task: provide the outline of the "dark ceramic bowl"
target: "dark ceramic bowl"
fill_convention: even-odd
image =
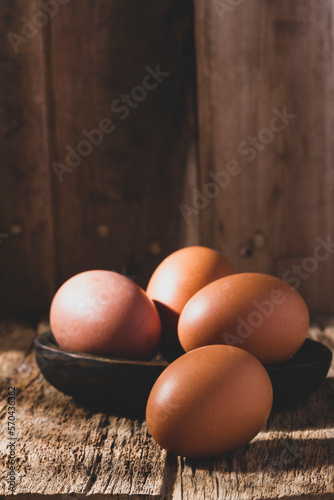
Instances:
[[[72,396],[82,405],[97,410],[110,411],[118,415],[133,416],[143,416],[147,399],[154,382],[169,363],[163,360],[153,359],[149,361],[140,361],[110,358],[62,349],[58,345],[51,331],[38,335],[34,341],[34,350],[37,363],[46,380],[60,391]]]
[[[62,349],[58,346],[51,332],[46,332],[36,337],[34,344],[34,349],[37,363],[46,380],[59,390],[74,397],[82,405],[98,410],[110,411],[118,415],[133,416],[143,416],[148,396],[155,381],[169,363],[159,356],[149,361],[136,361],[121,359],[115,359]],[[288,361],[279,364],[265,365],[272,382],[274,391],[274,409],[279,410],[293,405],[317,389],[325,379],[329,369],[332,357],[331,351],[320,343],[307,339],[298,353]]]
[[[332,358],[332,351],[322,344],[310,339],[306,339],[300,350],[290,359],[282,363],[265,365],[273,386],[274,398],[273,410],[279,410],[294,406],[300,401],[308,396],[316,390],[325,380],[331,364]]]

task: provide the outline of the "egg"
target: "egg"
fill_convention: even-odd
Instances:
[[[155,351],[160,340],[161,332],[161,322],[157,311],[153,303],[139,286],[126,277],[115,272],[103,270],[93,270],[78,274],[67,281],[59,288],[52,301],[50,312],[50,323],[53,334],[57,342],[61,347],[83,352],[108,356],[136,359],[145,359],[150,357]]]
[[[149,396],[146,409],[146,420],[148,429],[152,436],[161,447],[178,455],[193,457],[217,456],[231,451],[248,443],[261,429],[267,421],[272,407],[273,393],[270,379],[263,365],[252,355],[236,347],[221,345],[211,345],[195,349],[178,358],[166,368],[156,381]]]
[[[300,348],[304,342],[309,328],[309,312],[303,299],[297,291],[289,285],[276,277],[258,273],[242,273],[217,280],[203,288],[190,299],[181,313],[178,326],[178,333],[181,344],[185,351],[189,351],[198,347],[210,344],[224,344],[239,347],[249,352],[255,356],[263,363],[274,363],[286,360],[295,354]]]
[[[154,272],[149,282],[146,290],[148,295],[155,303],[160,315],[164,329],[163,344],[162,348],[168,356],[174,352],[176,356],[182,353],[178,350],[177,325],[180,313],[185,305],[196,292],[211,282],[231,274],[236,273],[236,269],[225,257],[215,250],[206,247],[198,246],[192,246],[183,248],[173,253],[163,260]]]

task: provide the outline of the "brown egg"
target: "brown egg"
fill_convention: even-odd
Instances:
[[[56,340],[61,347],[78,351],[109,356],[139,359],[145,359],[153,355],[159,342],[161,333],[161,322],[157,311],[153,303],[139,286],[126,277],[115,272],[100,270],[93,270],[78,274],[64,283],[57,292],[51,304],[50,317],[51,329]]]
[[[309,314],[306,304],[298,292],[288,284],[275,277],[263,274],[249,273],[241,273],[218,280],[205,287],[192,297],[183,310],[179,320],[178,331],[180,341],[183,348],[187,351],[209,344],[221,344],[234,345],[246,350],[255,356],[263,363],[271,363],[284,361],[295,354],[305,341],[309,326]]]
[[[181,356],[167,367],[155,382],[147,402],[146,419],[149,431],[159,445],[169,451],[179,455],[193,457],[216,456],[233,450],[247,443],[259,432],[266,422],[271,411],[273,396],[271,381],[264,367],[256,358],[245,351],[235,347],[219,345],[211,345],[196,349]]]
[[[183,308],[190,298],[199,290],[213,281],[225,276],[236,273],[235,267],[224,257],[218,252],[210,248],[198,246],[193,246],[181,249],[173,253],[164,259],[154,272],[150,280],[146,290],[148,295],[155,303],[160,315],[164,329],[164,340],[166,351],[174,351],[178,354],[182,354],[178,351],[177,326],[179,316]]]

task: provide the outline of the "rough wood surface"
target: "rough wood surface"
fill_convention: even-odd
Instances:
[[[2,174],[0,183],[1,307],[8,314],[10,306],[15,315],[23,310],[34,311],[49,307],[51,298],[57,287],[74,274],[92,268],[113,269],[135,277],[143,287],[160,260],[180,246],[198,241],[197,222],[186,225],[177,207],[196,181],[196,150],[194,144],[195,68],[192,0],[169,0],[164,2],[103,0],[73,0],[69,2],[6,0],[0,6],[0,32],[3,43],[0,55],[1,82],[0,87],[0,149],[2,157]],[[25,23],[32,22],[36,13],[43,13],[41,5],[50,3],[59,7],[57,12],[48,18],[44,26],[36,30],[36,34],[19,45],[20,52],[16,54],[7,38],[8,31],[20,37]],[[163,72],[166,77],[147,78],[147,91],[142,85],[149,68]],[[52,166],[56,160],[68,169],[58,179]],[[93,130],[94,147],[80,144],[85,139],[84,129],[88,135]],[[83,152],[69,163],[67,148]],[[130,99],[129,105],[120,102],[124,95]],[[107,131],[99,136],[101,122]],[[5,240],[2,233],[10,234]]]
[[[104,136],[104,141],[59,183],[54,175],[53,187],[56,201],[55,217],[57,230],[57,285],[77,272],[93,267],[122,270],[123,266],[128,274],[135,275],[138,283],[145,285],[151,273],[162,258],[179,246],[184,228],[177,204],[182,199],[190,144],[193,139],[193,129],[189,121],[194,99],[193,90],[195,78],[192,1],[170,0],[166,2],[101,0],[97,3],[90,0],[73,0],[54,19],[50,35],[50,56],[54,95],[55,159],[64,164],[67,145],[75,149],[83,137],[82,130],[96,129],[101,120],[106,118],[111,119],[116,130]],[[141,85],[149,67],[155,70],[158,65],[167,76],[139,102],[131,98],[133,108],[122,105],[125,111],[119,112],[121,97]],[[117,108],[111,109],[111,104],[118,100]],[[79,244],[81,251],[73,251]],[[154,79],[148,80],[154,87]]]
[[[30,347],[35,332],[29,324],[1,321],[0,326],[0,379],[1,387],[0,495],[4,498],[10,496],[5,478],[8,466],[8,456],[6,426],[7,407],[5,399],[8,385],[15,384],[17,391],[16,401],[18,438],[17,447],[17,485],[16,498],[29,500],[43,498],[65,500],[88,497],[97,500],[106,498],[133,499],[140,498],[245,500],[284,499],[294,500],[301,499],[334,499],[334,418],[334,368],[320,389],[295,409],[271,416],[266,426],[248,446],[217,460],[191,460],[167,454],[149,436],[145,423],[100,413],[94,413],[76,405],[71,398],[60,393],[46,382],[38,371]],[[334,319],[318,318],[309,335],[334,349]]]
[[[8,36],[22,36],[22,30],[25,24],[23,18],[30,20],[38,8],[39,4],[38,0],[13,0],[0,3],[0,32],[1,36],[0,63],[0,143],[1,165],[0,188],[0,298],[0,314],[24,312],[41,309],[51,299],[54,286],[53,236],[51,202],[50,169],[46,167],[49,163],[48,119],[45,95],[45,67],[43,37],[43,30],[31,31],[31,39],[17,45]]]
[[[145,285],[153,269],[169,253],[186,244],[205,244],[223,251],[240,269],[274,273],[294,280],[312,312],[334,312],[334,290],[328,277],[334,274],[333,248],[322,250],[321,260],[313,261],[319,238],[334,239],[333,214],[333,112],[334,108],[333,47],[333,0],[318,2],[307,0],[212,0],[171,0],[156,2],[149,0],[73,0],[57,4],[60,9],[14,51],[7,37],[9,31],[21,37],[24,26],[42,12],[41,4],[55,4],[55,0],[2,0],[0,8],[1,49],[0,54],[0,146],[3,174],[0,180],[0,311],[25,312],[48,308],[55,288],[72,275],[89,268],[108,268],[136,276],[138,283]],[[96,129],[104,119],[113,120],[116,130],[107,134],[59,183],[51,167],[54,160],[68,166],[66,147],[77,149],[84,136],[82,132]],[[109,106],[141,85],[147,68],[158,65],[170,75],[131,110],[124,121]],[[269,139],[273,108],[282,112],[286,105],[287,112],[297,116]],[[243,172],[231,176],[226,186],[214,185],[212,175],[221,174],[230,160],[237,160]],[[198,91],[198,118],[196,112],[194,23],[196,28]],[[245,141],[260,134],[262,143],[245,154]],[[191,208],[187,224],[179,209],[182,203]],[[301,278],[292,268],[295,264],[304,267]],[[197,124],[200,156],[197,151]]]
[[[322,260],[313,261],[319,238],[334,240],[333,197],[333,134],[334,102],[333,29],[334,1],[313,2],[306,0],[249,0],[245,1],[215,0],[196,0],[196,43],[197,53],[201,186],[200,191],[205,197],[197,201],[203,220],[203,242],[224,252],[241,271],[267,272],[281,277],[286,271],[288,279],[295,282],[312,312],[334,312],[334,290],[330,277],[334,275],[333,248],[328,252],[322,250]],[[282,113],[285,107],[290,116],[285,124],[275,117],[275,109]],[[233,159],[240,165],[226,178],[227,165]],[[212,173],[220,176],[220,183],[214,187]],[[304,270],[295,271],[291,269],[294,264],[304,266]],[[257,146],[248,144],[255,138]]]

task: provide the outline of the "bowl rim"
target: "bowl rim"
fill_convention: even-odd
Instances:
[[[116,364],[120,365],[155,366],[161,367],[162,366],[169,366],[168,362],[164,360],[139,360],[122,358],[108,357],[100,355],[71,350],[66,348],[61,348],[56,341],[51,330],[44,331],[36,336],[33,343],[35,353],[40,354],[42,351],[55,354],[60,353],[72,360],[85,359],[88,361],[92,361],[112,365]]]
[[[285,361],[268,364],[269,363],[264,364],[264,368],[271,370],[281,370],[285,368],[288,369],[297,369],[300,367],[307,367],[316,366],[320,364],[328,366],[328,371],[333,357],[333,352],[325,345],[321,342],[307,337],[302,345],[299,350],[295,354]],[[303,348],[309,349],[313,346],[312,352],[314,352],[313,349],[317,349],[319,353],[321,350],[323,354],[321,358],[319,357],[315,359],[313,358],[308,361],[301,359],[295,359],[300,352]]]
[[[50,329],[37,335],[34,340],[33,344],[35,352],[39,354],[43,351],[46,353],[55,354],[60,353],[72,360],[85,359],[89,361],[112,365],[116,364],[120,365],[153,366],[159,367],[163,366],[167,367],[170,363],[164,359],[160,360],[150,359],[152,360],[139,360],[122,358],[110,357],[62,348],[58,345],[51,330]],[[273,370],[292,369],[300,367],[315,366],[319,364],[325,364],[330,366],[333,355],[332,351],[323,343],[310,338],[306,338],[299,351],[289,359],[279,363],[264,363],[263,365],[266,369]],[[308,362],[301,360],[294,361],[294,359],[305,344],[308,348],[312,347],[321,350],[324,354],[323,358],[313,359]]]

